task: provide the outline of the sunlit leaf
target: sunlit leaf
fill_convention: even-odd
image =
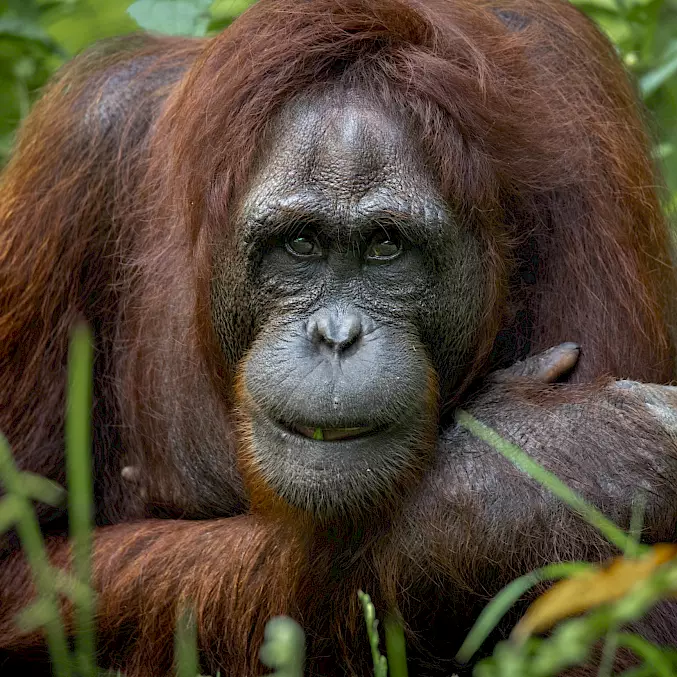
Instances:
[[[223,22],[227,20],[231,21],[242,13],[252,4],[251,0],[216,0],[212,5],[211,10],[212,20]]]
[[[513,637],[521,642],[534,633],[542,632],[550,628],[562,619],[582,613],[606,603],[617,601],[624,596],[640,582],[650,577],[657,569],[677,556],[677,544],[657,544],[647,554],[638,559],[616,558],[607,565],[557,583],[548,591],[534,601],[513,631]]]
[[[211,0],[137,0],[128,8],[127,12],[137,23],[142,29],[172,35],[205,36],[209,24]]]

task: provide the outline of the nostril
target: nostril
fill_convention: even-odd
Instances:
[[[350,316],[345,317],[345,321],[342,334],[344,334],[340,340],[338,348],[344,350],[351,346],[360,336],[362,332],[362,323],[359,317],[352,313]]]

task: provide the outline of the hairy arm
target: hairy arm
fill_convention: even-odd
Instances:
[[[113,398],[103,396],[112,379],[100,377],[112,360],[111,343],[123,289],[126,252],[134,232],[125,216],[134,208],[136,186],[144,168],[149,131],[169,89],[191,60],[192,41],[135,36],[99,43],[64,67],[39,101],[21,129],[12,160],[0,177],[0,431],[7,437],[20,466],[64,483],[63,420],[68,342],[73,323],[84,317],[93,327],[96,335],[94,412],[94,445],[98,456],[118,446]],[[43,522],[55,517],[42,511]]]
[[[108,668],[122,670],[127,677],[140,677],[170,674],[173,656],[173,634],[180,614],[187,611],[196,621],[199,632],[199,646],[206,664],[228,667],[228,674],[247,675],[261,673],[258,658],[265,622],[275,615],[292,612],[297,573],[302,569],[302,550],[294,535],[281,526],[250,515],[232,518],[204,521],[150,520],[98,529],[95,533],[92,565],[94,586],[97,591],[97,633],[100,649],[99,663]],[[15,627],[14,618],[34,595],[30,572],[21,553],[16,553],[0,568],[0,648],[21,656],[43,646],[42,633],[24,634]],[[53,565],[68,568],[71,556],[69,545],[63,539],[53,539],[47,544]],[[64,602],[64,616],[68,633],[72,632],[72,607]]]
[[[397,548],[406,555],[401,562],[401,583],[415,599],[444,593],[453,607],[457,624],[468,629],[489,598],[514,578],[550,563],[560,561],[601,561],[619,552],[575,512],[495,450],[458,425],[445,430],[440,440],[437,461],[398,527],[401,535],[393,537]],[[466,411],[515,444],[622,528],[628,529],[635,499],[645,500],[641,541],[648,543],[674,541],[677,512],[677,388],[625,381],[583,386],[554,386],[497,379],[465,407]],[[639,632],[652,641],[673,645],[677,634],[677,616],[674,605],[663,604],[636,625]],[[421,576],[419,562],[424,562],[425,576]],[[502,631],[517,620],[513,615]],[[580,675],[597,674],[581,668]]]

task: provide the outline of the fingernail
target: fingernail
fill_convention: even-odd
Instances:
[[[558,348],[565,350],[574,351],[580,351],[580,344],[579,344],[575,342],[564,342],[560,344],[559,344]]]

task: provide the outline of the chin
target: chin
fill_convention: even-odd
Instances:
[[[376,505],[387,505],[389,497],[401,484],[409,485],[415,477],[420,477],[429,465],[434,447],[436,423],[419,416],[417,421],[407,420],[382,427],[348,424],[344,426],[324,427],[320,425],[287,426],[258,410],[249,416],[249,435],[252,442],[252,458],[257,474],[273,492],[291,507],[310,513],[315,517],[330,518],[352,514],[359,515],[374,509]]]

